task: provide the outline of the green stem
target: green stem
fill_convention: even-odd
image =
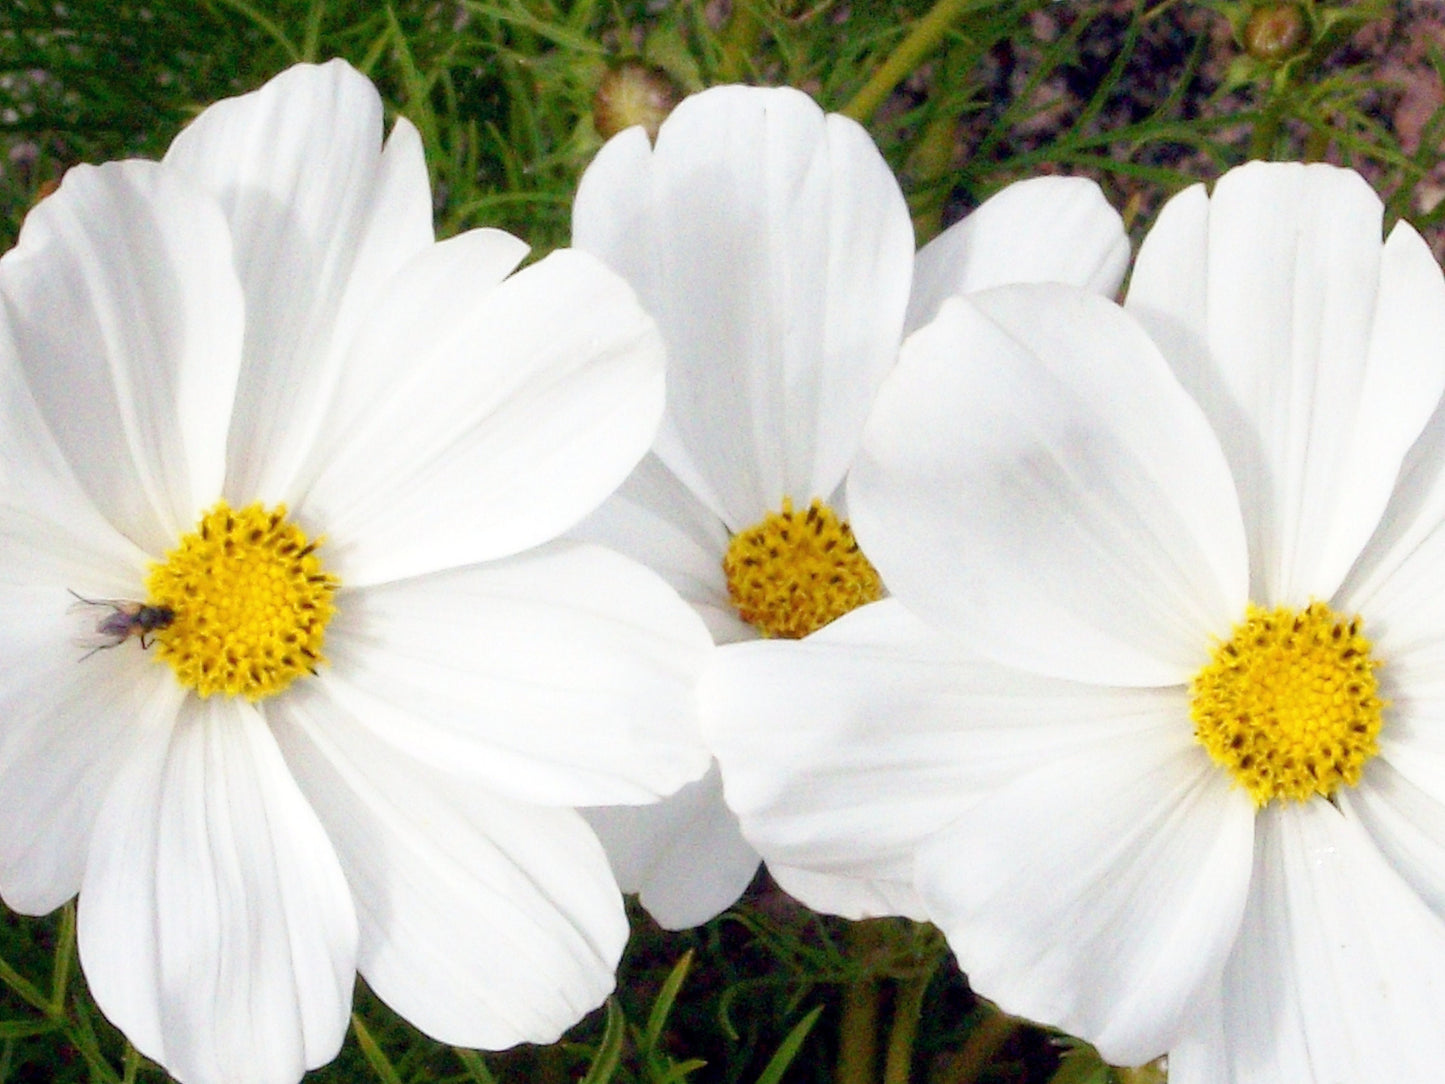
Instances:
[[[850,982],[845,988],[840,1031],[839,1050],[835,1084],[873,1084],[877,1053],[877,1031],[879,992],[878,980],[870,974],[864,974]]]
[[[842,110],[844,114],[864,124],[899,83],[909,76],[928,55],[939,45],[951,24],[964,13],[991,5],[996,0],[936,0],[934,5],[914,26],[868,81]]]
[[[937,954],[914,975],[899,982],[887,1048],[883,1078],[883,1084],[908,1084],[911,1075],[914,1041],[918,1031],[925,995],[942,956]]]
[[[62,913],[52,971],[50,1005],[48,1013],[54,1019],[64,1015],[70,977],[73,970],[76,946],[76,907],[74,899],[66,904]]]
[[[301,50],[302,59],[308,62],[316,62],[319,57],[319,41],[325,5],[325,0],[312,0],[308,14],[304,38]]]
[[[1251,159],[1270,160],[1274,157],[1275,146],[1282,126],[1287,105],[1287,98],[1279,89],[1273,88],[1261,112],[1260,119],[1251,135],[1249,155]]]
[[[137,1078],[142,1061],[142,1057],[134,1047],[127,1042],[123,1059],[123,1074],[121,1084],[134,1084]]]

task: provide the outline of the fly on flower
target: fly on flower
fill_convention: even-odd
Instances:
[[[436,243],[421,136],[402,118],[385,138],[382,98],[362,75],[341,61],[299,66],[196,117],[162,160],[79,166],[27,218],[14,248],[0,257],[0,610],[36,616],[0,640],[0,901],[13,910],[42,915],[76,896],[77,951],[94,1001],[134,1046],[184,1084],[294,1084],[343,1045],[356,975],[415,1026],[446,1043],[489,1048],[552,1041],[610,993],[629,927],[622,899],[597,838],[573,807],[657,799],[704,772],[708,757],[686,717],[712,644],[696,615],[653,574],[599,547],[551,543],[610,494],[652,443],[664,406],[664,342],[627,285],[591,255],[560,250],[513,274],[527,245],[500,230],[473,230]],[[96,651],[139,639],[149,655],[125,648],[77,667],[63,653],[78,631]],[[72,597],[82,612],[62,619],[64,588],[127,584]],[[75,401],[95,403],[77,425]]]
[[[138,638],[142,649],[148,649],[156,633],[172,626],[176,615],[173,608],[163,605],[152,605],[131,600],[109,599],[91,599],[67,589],[79,601],[70,608],[74,612],[89,607],[99,607],[109,610],[96,624],[93,634],[84,637],[80,643],[91,648],[79,661],[84,661],[99,651],[118,646],[133,636]]]

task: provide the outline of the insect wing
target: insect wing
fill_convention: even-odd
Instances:
[[[78,600],[69,607],[67,612],[74,613],[92,611],[98,608],[108,611],[100,616],[91,632],[76,638],[76,646],[87,649],[84,659],[98,651],[117,646],[133,635],[144,633],[147,628],[138,620],[146,608],[143,603],[122,599],[93,599],[82,596],[72,590],[71,594]]]

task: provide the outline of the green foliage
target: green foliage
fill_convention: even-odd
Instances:
[[[1445,108],[1426,120],[1417,148],[1406,154],[1381,105],[1393,91],[1366,57],[1350,56],[1351,34],[1383,13],[1380,2],[1300,0],[1301,40],[1254,56],[1244,50],[1256,0],[1052,3],[1047,0],[743,0],[665,4],[621,0],[5,0],[0,15],[0,249],[12,244],[27,209],[75,162],[160,154],[187,119],[213,100],[253,88],[295,61],[345,57],[376,81],[392,115],[408,117],[420,130],[432,176],[440,234],[491,224],[524,236],[539,254],[568,241],[571,194],[601,140],[592,123],[592,96],[609,64],[632,57],[663,68],[687,91],[731,80],[794,85],[865,123],[903,182],[921,242],[1007,182],[1040,172],[1079,172],[1098,179],[1138,231],[1168,194],[1253,156],[1331,160],[1360,167],[1387,199],[1390,217],[1412,217],[1433,241],[1445,215],[1445,201],[1427,211],[1422,187],[1439,165]],[[314,1083],[487,1084],[581,1080],[586,1084],[802,1084],[832,1080],[850,1004],[871,1007],[897,1041],[876,1054],[892,1078],[922,1081],[1100,1084],[1125,1079],[1087,1048],[1007,1019],[974,997],[932,930],[895,923],[859,935],[757,888],[737,910],[698,930],[667,935],[637,911],[615,998],[556,1045],[486,1055],[443,1047],[416,1032],[359,984],[351,1036],[337,1061],[307,1078]],[[119,1082],[164,1080],[96,1011],[76,970],[73,906],[40,921],[7,916],[0,926],[0,1081]],[[1445,55],[1431,54],[1437,79],[1445,83]]]
[[[600,140],[591,122],[591,98],[609,61],[635,56],[662,67],[688,90],[735,79],[800,86],[826,106],[864,118],[910,194],[922,239],[1007,182],[1036,172],[1064,169],[1097,177],[1118,200],[1152,208],[1169,192],[1252,156],[1332,158],[1376,171],[1394,209],[1407,211],[1437,152],[1432,138],[1422,157],[1406,154],[1376,108],[1383,86],[1372,72],[1330,66],[1347,34],[1379,12],[1378,1],[1302,4],[1311,36],[1301,52],[1275,64],[1240,53],[1222,61],[1200,24],[1200,5],[1086,2],[1064,5],[1034,0],[877,0],[845,6],[832,0],[738,0],[725,20],[701,2],[651,6],[637,0],[391,0],[212,0],[160,5],[128,0],[11,0],[0,18],[0,138],[10,162],[0,175],[0,241],[9,246],[25,208],[74,161],[159,154],[188,117],[214,99],[254,87],[295,60],[345,56],[378,82],[392,112],[410,117],[424,137],[442,235],[485,223],[511,229],[543,252],[566,242],[571,193]],[[1219,16],[1242,39],[1252,0],[1216,1]]]

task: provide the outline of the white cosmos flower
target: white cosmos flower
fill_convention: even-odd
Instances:
[[[663,408],[663,344],[629,288],[591,256],[563,251],[513,275],[526,246],[504,233],[482,229],[436,244],[420,138],[403,119],[382,148],[382,102],[363,76],[338,62],[290,69],[257,92],[212,106],[178,137],[163,161],[79,167],[30,214],[0,278],[0,894],[18,911],[45,913],[79,892],[79,955],[96,1001],[138,1048],[185,1082],[289,1082],[333,1056],[344,1037],[355,973],[415,1025],[444,1042],[484,1047],[551,1040],[606,997],[627,931],[621,895],[578,805],[652,800],[704,772],[707,754],[680,727],[712,645],[699,619],[652,573],[601,548],[553,540],[598,505],[649,447]],[[74,638],[117,612],[113,606],[73,607],[68,591],[168,608],[148,652],[132,639],[82,659]]]
[[[910,218],[896,180],[864,129],[841,115],[828,115],[796,89],[732,87],[712,88],[684,101],[661,127],[654,147],[639,127],[610,140],[583,176],[573,210],[574,244],[600,256],[629,280],[660,324],[668,349],[668,410],[655,449],[620,490],[577,534],[606,543],[656,569],[699,611],[720,643],[755,638],[759,630],[739,616],[723,567],[732,538],[779,512],[786,498],[801,513],[817,500],[842,514],[841,488],[879,385],[894,364],[904,330],[930,319],[946,296],[1009,282],[1059,280],[1113,295],[1129,258],[1122,222],[1091,181],[1045,177],[1010,186],[915,256]],[[714,773],[661,806],[590,811],[622,881],[665,927],[702,923],[734,902],[757,868],[757,855],[741,837]],[[777,862],[770,870],[781,885],[815,908],[856,916],[890,907],[865,885],[830,880]]]
[[[704,686],[705,722],[744,826],[766,855],[831,873],[913,878],[976,988],[1006,1008],[1087,1037],[1114,1063],[1140,1063],[1168,1051],[1171,1084],[1435,1080],[1445,1051],[1445,523],[1445,282],[1419,235],[1402,223],[1381,244],[1381,203],[1356,174],[1322,165],[1250,164],[1171,200],[1141,248],[1125,308],[1063,286],[1014,286],[944,303],[937,320],[910,339],[871,419],[849,490],[858,533],[895,597],[853,613],[786,655],[769,644],[728,647]]]

